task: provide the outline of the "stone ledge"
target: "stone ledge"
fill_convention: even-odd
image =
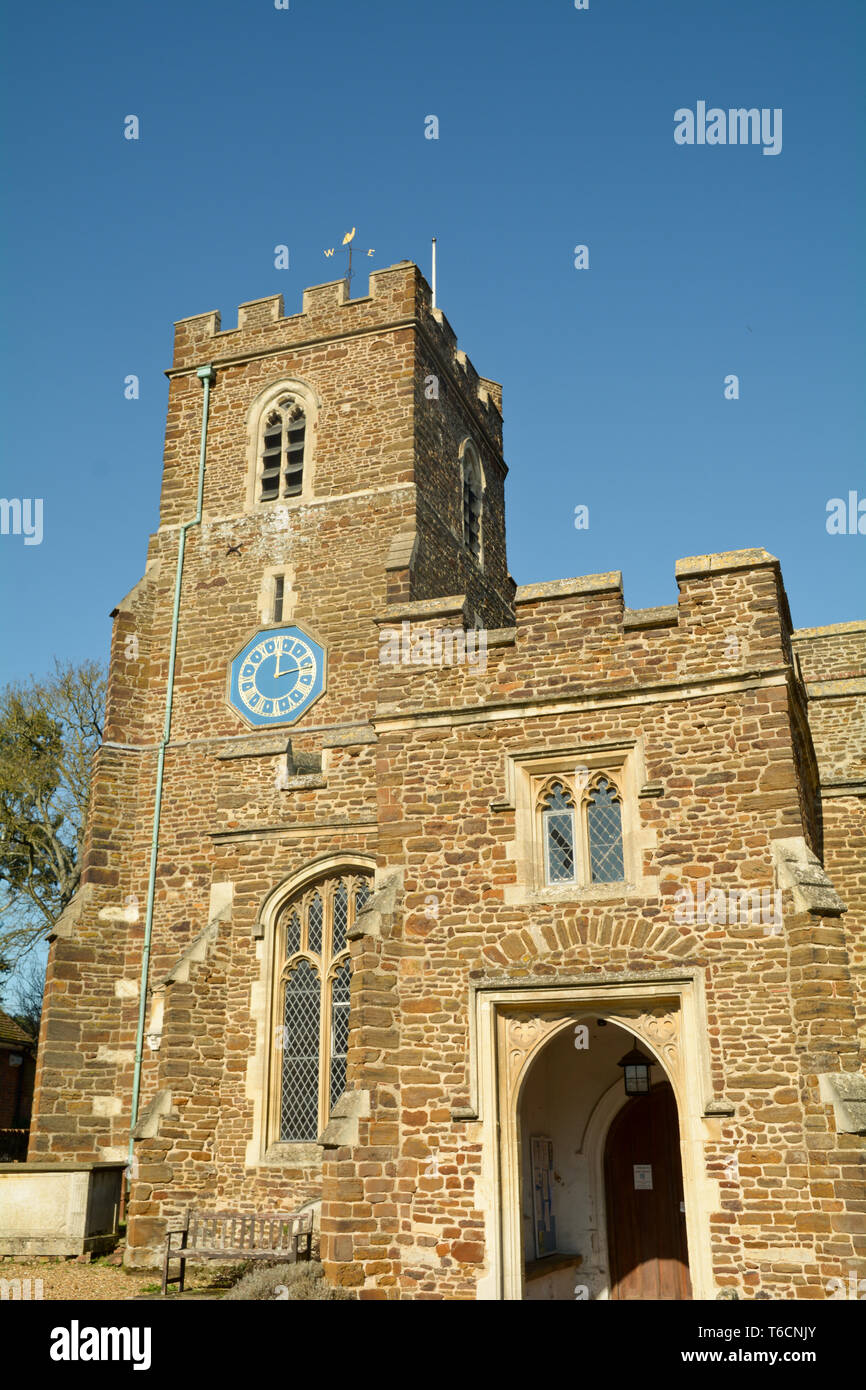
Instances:
[[[866,780],[861,779],[830,779],[822,781],[820,791],[822,798],[844,797],[848,796],[859,797],[866,795]]]
[[[650,799],[662,797],[664,794],[664,784],[660,781],[652,781],[645,784],[638,793],[638,799]]]
[[[280,756],[285,754],[286,748],[285,741],[276,743],[272,741],[265,743],[250,740],[247,744],[215,755],[217,761],[227,761],[245,758],[272,756]]]
[[[336,748],[349,747],[367,744],[374,744],[378,742],[378,737],[371,725],[364,724],[343,732],[337,732],[325,736],[322,741],[322,748]]]
[[[622,573],[617,571],[527,585],[517,587],[514,597],[514,603],[525,603],[548,599],[561,599],[573,596],[604,592],[622,591]]]
[[[866,1134],[866,1077],[862,1073],[835,1072],[818,1075],[820,1097],[824,1103],[833,1105],[837,1133]]]
[[[555,1272],[571,1268],[577,1268],[583,1264],[583,1256],[576,1253],[564,1253],[555,1252],[551,1254],[526,1262],[524,1273],[525,1281],[529,1282]]]
[[[839,698],[855,695],[866,694],[866,676],[832,678],[819,681],[809,681],[805,682],[808,699],[831,698]]]
[[[47,937],[49,943],[56,938],[67,939],[72,938],[81,917],[93,903],[94,891],[94,884],[87,883],[80,886],[55,922]]]
[[[323,1162],[319,1142],[291,1141],[274,1141],[267,1148],[263,1158],[255,1167],[306,1168],[311,1166],[319,1168]]]
[[[281,780],[278,789],[282,791],[315,790],[327,788],[328,782],[320,773],[308,773],[303,775],[287,776]]]
[[[841,636],[859,633],[866,633],[866,621],[854,621],[794,630],[791,635],[792,641],[808,640]]]
[[[454,1106],[451,1110],[451,1115],[452,1121],[457,1122],[476,1121],[479,1117],[477,1109],[472,1106],[469,1105],[465,1106]]]
[[[623,616],[623,630],[629,631],[676,627],[678,624],[679,610],[676,604],[638,609],[625,609]]]
[[[678,560],[675,565],[675,574],[677,578],[693,578],[735,570],[769,567],[779,568],[779,560],[761,547],[687,557]]]
[[[369,1090],[359,1089],[344,1092],[331,1111],[331,1117],[327,1126],[317,1141],[320,1147],[325,1148],[357,1147],[359,1140],[359,1122],[361,1118],[368,1118],[371,1112]]]
[[[347,940],[358,940],[366,936],[379,937],[386,937],[390,936],[396,909],[398,892],[402,886],[400,874],[395,872],[389,875],[364,904],[347,934]]]
[[[132,1131],[132,1137],[137,1140],[158,1137],[161,1117],[172,1115],[175,1119],[180,1118],[172,1113],[172,1098],[170,1090],[163,1089],[158,1091],[140,1113],[139,1117]]]
[[[723,1099],[715,1099],[707,1103],[704,1110],[704,1116],[709,1117],[732,1116],[737,1112],[734,1104]]]
[[[153,985],[153,993],[170,983],[188,982],[192,964],[205,960],[210,953],[211,947],[217,936],[219,924],[231,917],[232,903],[224,904],[192,941],[169,972]]]
[[[847,911],[847,906],[835,890],[830,879],[814,853],[807,845],[803,836],[773,840],[772,849],[778,887],[793,891],[796,912],[807,912],[817,915],[840,916]]]
[[[411,569],[416,557],[418,545],[417,531],[413,529],[396,533],[391,542],[385,564],[386,571],[407,569]]]
[[[434,599],[395,604],[387,607],[382,617],[373,619],[378,626],[391,625],[396,622],[452,617],[458,616],[463,620],[465,616],[466,594],[458,594]]]

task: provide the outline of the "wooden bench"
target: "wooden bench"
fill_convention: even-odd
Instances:
[[[313,1223],[313,1212],[249,1213],[230,1211],[209,1212],[188,1209],[181,1229],[168,1232],[166,1237],[161,1294],[167,1294],[169,1284],[178,1283],[178,1292],[183,1292],[186,1260],[210,1260],[243,1261],[266,1259],[290,1263],[310,1259]],[[173,1276],[169,1274],[170,1260],[179,1260],[179,1273]]]

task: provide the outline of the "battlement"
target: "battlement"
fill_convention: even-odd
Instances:
[[[240,304],[236,328],[222,329],[219,310],[176,320],[173,363],[166,374],[171,377],[187,374],[207,362],[218,368],[250,358],[366,333],[404,327],[422,327],[457,377],[465,380],[468,389],[485,411],[493,411],[501,422],[502,391],[499,383],[479,376],[465,352],[458,348],[457,338],[441,310],[432,308],[432,291],[420,270],[414,263],[407,260],[369,274],[368,295],[352,300],[345,277],[304,289],[300,313],[286,315],[283,294],[276,294]]]
[[[677,564],[678,602],[639,609],[625,607],[622,573],[614,571],[518,587],[513,598],[513,625],[485,633],[483,659],[456,661],[427,657],[426,646],[434,629],[470,628],[472,608],[461,594],[433,604],[412,602],[390,607],[381,617],[390,642],[396,632],[402,643],[400,661],[381,666],[378,715],[399,717],[466,707],[511,709],[527,699],[538,708],[572,702],[637,701],[685,697],[724,698],[725,690],[770,688],[769,705],[787,709],[789,682],[793,674],[787,601],[776,558],[761,548],[685,558]]]
[[[513,602],[517,620],[516,647],[559,648],[559,659],[567,666],[569,648],[577,655],[576,673],[586,669],[587,653],[607,650],[606,669],[634,675],[644,669],[644,678],[680,677],[689,672],[702,675],[750,670],[768,671],[790,666],[790,614],[777,558],[761,548],[687,557],[676,562],[677,602],[637,609],[626,606],[621,572],[616,571],[517,587]]]
[[[520,586],[515,590],[514,602],[515,606],[538,605],[597,596],[608,601],[612,598],[620,609],[624,628],[632,631],[676,626],[682,623],[685,613],[693,604],[693,585],[708,584],[713,589],[717,577],[745,575],[769,570],[778,587],[781,613],[786,621],[788,616],[787,602],[781,582],[779,560],[761,548],[750,549],[682,558],[675,563],[675,574],[679,590],[678,603],[639,609],[625,608],[622,573],[615,571]]]
[[[805,679],[810,682],[835,682],[852,681],[859,682],[858,692],[862,694],[866,672],[866,621],[854,621],[795,630],[792,636],[793,647],[799,658]]]

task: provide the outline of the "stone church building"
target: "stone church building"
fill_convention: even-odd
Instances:
[[[677,560],[677,604],[629,610],[618,572],[517,587],[506,566],[501,387],[476,373],[415,264],[403,262],[371,275],[368,295],[351,300],[344,280],[306,290],[301,312],[285,316],[280,295],[241,305],[236,328],[208,312],[176,324],[160,514],[140,582],[114,609],[106,735],[96,760],[81,887],[52,936],[29,1160],[126,1160],[133,1132],[127,1261],[138,1267],[160,1262],[166,1230],[190,1207],[288,1212],[315,1204],[328,1277],[368,1299],[818,1299],[859,1269],[866,1229],[861,1160],[866,1104],[860,1047],[866,911],[866,622],[793,631],[778,561],[761,548]]]

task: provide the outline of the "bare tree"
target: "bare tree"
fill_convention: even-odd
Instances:
[[[23,959],[6,988],[2,1002],[5,1010],[37,1040],[39,1034],[44,992],[46,962],[42,956],[32,952]]]
[[[56,663],[54,673],[44,680],[6,687],[0,694],[0,945],[0,958],[13,966],[45,936],[76,891],[80,877],[80,856],[90,789],[92,756],[101,741],[106,683],[104,667],[88,661],[78,666]]]

